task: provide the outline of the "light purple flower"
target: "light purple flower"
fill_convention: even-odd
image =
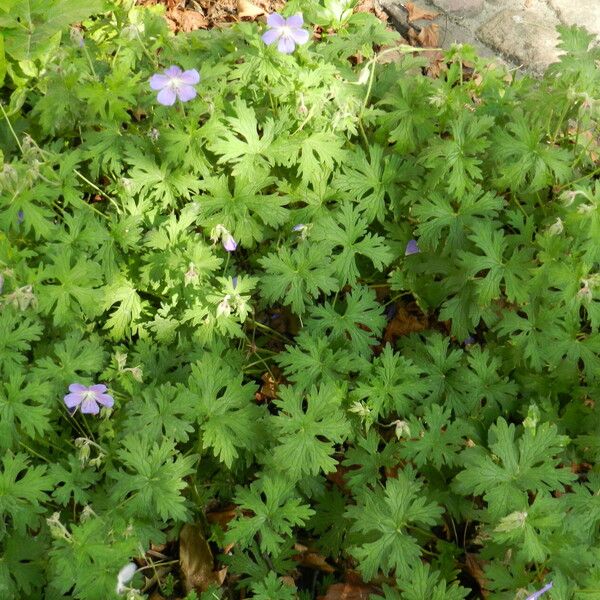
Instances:
[[[65,395],[64,400],[65,405],[70,409],[76,409],[79,407],[82,413],[87,414],[98,414],[100,410],[99,404],[111,408],[114,403],[113,397],[106,393],[107,389],[106,385],[102,384],[93,385],[88,387],[78,383],[74,383],[69,386],[69,394]]]
[[[238,277],[236,276],[235,275],[232,279],[232,285],[233,289],[236,289],[237,287],[238,281]]]
[[[416,254],[420,252],[420,250],[417,241],[413,239],[412,239],[407,243],[405,251],[405,256]]]
[[[537,600],[541,595],[550,590],[553,586],[553,582],[550,582],[540,589],[527,597],[526,600]]]
[[[184,71],[178,66],[172,66],[164,71],[164,74],[155,74],[150,79],[150,86],[152,90],[158,91],[157,100],[160,104],[167,106],[173,105],[178,98],[182,102],[186,102],[195,98],[197,93],[193,86],[199,83],[200,76],[197,70],[193,69]]]
[[[475,344],[476,341],[474,337],[472,336],[468,336],[463,342],[463,343],[465,346],[469,346]]]
[[[17,219],[18,223],[22,223],[24,220],[24,214],[23,210],[19,210],[17,214]]]
[[[304,230],[306,227],[306,225],[304,224],[297,224],[293,226],[292,230],[296,232],[300,232]]]
[[[302,45],[308,42],[309,38],[309,32],[303,29],[303,17],[300,12],[286,19],[278,13],[273,13],[267,16],[267,26],[270,28],[262,35],[262,39],[268,46],[278,41],[278,51],[285,54],[291,54],[295,49],[295,45]]]
[[[227,232],[227,233],[223,235],[222,239],[222,243],[224,248],[227,252],[231,252],[235,251],[237,247],[237,243],[231,234]]]

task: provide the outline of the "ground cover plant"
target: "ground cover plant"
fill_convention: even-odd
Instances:
[[[597,132],[600,53],[585,30],[561,28],[562,57],[542,79],[518,78],[479,59],[469,47],[455,47],[436,61],[437,77],[428,76],[432,53],[408,47],[374,15],[352,11],[352,3],[290,0],[279,15],[229,28],[172,36],[158,8],[139,8],[129,2],[8,0],[0,6],[0,450],[0,595],[1,599],[214,598],[302,599],[355,597],[412,600],[484,598],[600,599],[600,411],[600,192]]]

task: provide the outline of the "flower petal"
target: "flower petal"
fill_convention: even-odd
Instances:
[[[417,241],[413,239],[412,239],[407,243],[405,251],[405,256],[406,256],[419,253],[420,251]]]
[[[95,398],[96,401],[104,406],[110,408],[114,405],[114,401],[113,397],[108,394],[97,394]]]
[[[279,29],[269,29],[262,35],[262,39],[265,44],[270,45],[272,44],[280,38],[282,34]]]
[[[70,387],[68,388],[70,392],[83,392],[88,390],[88,387],[83,385],[79,383],[74,383],[68,386]]]
[[[286,54],[290,54],[294,51],[295,47],[294,40],[286,35],[283,35],[280,39],[278,45],[278,49],[280,53]]]
[[[175,102],[177,97],[175,91],[170,87],[166,87],[160,91],[157,96],[157,101],[161,104],[165,106],[172,106]]]
[[[310,36],[308,31],[303,29],[297,28],[290,31],[290,35],[293,39],[296,44],[302,45],[308,42]]]
[[[276,13],[272,13],[267,16],[267,25],[270,27],[278,28],[286,25],[286,20],[280,14]]]
[[[195,98],[197,94],[195,88],[190,85],[182,85],[176,89],[177,95],[181,102],[186,102],[191,100]]]
[[[79,393],[72,393],[64,396],[64,401],[65,405],[69,408],[73,408],[77,406],[81,403],[82,399],[82,395]]]
[[[290,28],[300,28],[304,25],[303,16],[301,13],[296,13],[285,20],[285,25]]]
[[[180,67],[173,65],[164,71],[165,75],[166,75],[170,78],[178,77],[182,74],[182,70]]]
[[[156,91],[160,90],[170,83],[170,78],[163,74],[154,74],[150,79],[150,85],[151,89]]]
[[[183,72],[179,78],[184,84],[191,85],[195,85],[199,83],[200,79],[200,75],[196,69],[191,69]]]
[[[100,409],[94,397],[88,397],[81,403],[80,407],[81,413],[86,414],[99,414]]]
[[[228,236],[224,236],[222,240],[222,243],[224,248],[227,252],[231,252],[235,251],[237,247],[237,243],[234,238],[230,235]]]
[[[102,384],[97,384],[90,386],[88,389],[93,392],[99,393],[103,393],[108,389],[106,385]]]

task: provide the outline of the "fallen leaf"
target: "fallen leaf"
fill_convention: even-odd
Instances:
[[[436,24],[431,24],[422,29],[417,36],[418,41],[422,47],[438,47],[439,43],[439,26]]]
[[[226,529],[227,525],[231,520],[235,518],[237,506],[235,505],[231,505],[226,508],[221,510],[213,511],[206,513],[206,517],[209,523],[216,523],[220,525],[223,529]]]
[[[295,557],[299,564],[305,567],[313,568],[326,573],[335,573],[335,568],[328,564],[325,558],[321,555],[300,544],[295,544],[294,549],[301,553]]]
[[[172,9],[165,16],[170,28],[174,31],[189,32],[201,29],[206,29],[209,23],[207,18],[201,12],[191,10]]]
[[[249,18],[253,19],[264,14],[265,14],[265,10],[258,6],[248,0],[238,0],[238,16],[241,18]]]
[[[399,337],[422,331],[426,329],[428,325],[427,318],[424,314],[412,314],[405,306],[399,306],[396,310],[395,314],[388,324],[384,333],[383,339],[384,343],[393,343]]]
[[[432,20],[437,17],[439,13],[430,12],[417,6],[412,2],[408,2],[404,5],[408,13],[407,21],[412,22],[418,20]]]
[[[185,589],[188,593],[193,590],[204,592],[212,585],[222,583],[219,571],[214,573],[214,559],[210,547],[203,534],[202,530],[198,525],[187,524],[181,529],[179,544],[179,560]]]
[[[346,583],[337,583],[330,586],[324,596],[320,596],[318,600],[369,600],[370,595],[374,593],[376,590],[370,586],[364,584]]]

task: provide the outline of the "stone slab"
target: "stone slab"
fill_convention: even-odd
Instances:
[[[556,62],[560,53],[556,47],[558,36],[555,27],[557,23],[550,21],[541,20],[538,15],[529,11],[521,10],[502,10],[481,25],[477,31],[478,38],[485,44],[491,47],[509,59],[521,64],[537,73],[543,72],[549,64]]]
[[[584,27],[591,33],[600,36],[600,0],[549,0],[549,4],[556,12],[558,17],[562,23],[569,25],[576,25]]]
[[[474,17],[481,13],[484,7],[484,0],[433,0],[433,4],[438,8],[451,15],[461,18],[467,18]]]

